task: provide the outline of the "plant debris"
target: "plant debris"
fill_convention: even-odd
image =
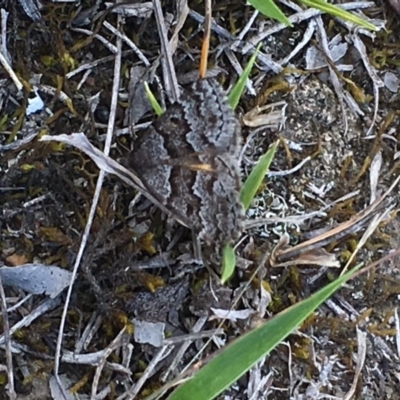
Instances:
[[[269,20],[242,2],[214,3],[208,75],[218,80],[227,92],[233,86],[259,43],[263,43],[237,111],[242,125],[241,169],[243,181],[272,142],[280,141],[267,181],[262,184],[247,213],[246,230],[236,245],[237,265],[235,276],[222,286],[214,270],[200,261],[189,230],[171,220],[153,198],[143,198],[141,183],[126,167],[126,159],[138,137],[155,119],[142,85],[146,81],[165,111],[179,97],[180,85],[197,80],[203,36],[204,6],[194,2],[118,4],[96,0],[74,2],[21,0],[1,3],[0,82],[0,286],[4,287],[2,323],[0,327],[0,391],[22,399],[65,398],[145,398],[170,381],[194,360],[203,359],[251,327],[298,302],[359,262],[372,263],[399,246],[398,195],[389,191],[399,174],[400,39],[399,29],[399,2],[338,2],[342,8],[358,14],[380,29],[373,33],[287,0],[281,2],[293,28]],[[400,397],[398,381],[400,337],[397,299],[400,292],[398,260],[392,259],[366,275],[357,276],[304,323],[301,327],[224,394],[233,398],[352,398],[395,399]]]

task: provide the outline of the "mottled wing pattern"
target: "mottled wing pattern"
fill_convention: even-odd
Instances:
[[[219,246],[229,243],[236,239],[242,230],[244,215],[243,208],[239,200],[240,176],[237,162],[240,140],[240,125],[221,88],[217,82],[212,80],[200,80],[183,90],[179,101],[171,106],[139,139],[129,158],[130,165],[135,171],[151,194],[170,211],[177,220],[191,228],[208,243]]]

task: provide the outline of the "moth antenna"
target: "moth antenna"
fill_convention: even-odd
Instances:
[[[203,79],[206,77],[208,57],[209,52],[210,36],[211,31],[212,9],[211,0],[205,0],[205,8],[204,31],[204,37],[202,45],[199,74],[201,79]]]

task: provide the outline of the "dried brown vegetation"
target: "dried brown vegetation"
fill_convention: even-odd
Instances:
[[[354,32],[326,15],[318,23],[310,19],[265,37],[262,52],[238,111],[239,115],[274,102],[284,101],[284,109],[271,128],[263,119],[242,128],[246,145],[241,164],[244,177],[275,138],[284,138],[273,165],[273,173],[294,168],[291,173],[272,176],[261,189],[248,214],[250,222],[260,217],[266,221],[252,226],[238,248],[238,273],[225,287],[218,284],[214,273],[196,263],[190,231],[166,219],[163,213],[113,176],[105,178],[67,316],[60,365],[61,383],[80,395],[103,390],[109,398],[116,398],[145,377],[140,396],[148,395],[161,386],[162,379],[176,375],[196,353],[200,343],[216,332],[217,320],[209,320],[210,308],[230,309],[239,287],[246,283],[265,252],[271,252],[286,231],[293,246],[339,225],[365,208],[398,177],[399,104],[398,87],[400,60],[399,18],[382,4],[363,10],[368,17],[385,20],[387,30],[380,30],[373,41],[368,35],[353,36]],[[164,55],[152,3],[134,3],[132,16],[122,17],[115,6],[107,12],[105,2],[85,1],[77,8],[75,3],[43,1],[43,8],[26,13],[21,5],[29,2],[1,1],[0,6],[10,14],[5,22],[6,40],[1,50],[24,88],[19,93],[5,69],[0,72],[0,261],[9,267],[29,263],[56,265],[71,272],[78,253],[99,175],[96,165],[73,147],[38,141],[45,134],[83,132],[96,147],[103,150],[113,95],[114,63],[117,51],[115,30],[119,25],[123,36],[118,103],[113,112],[116,117],[111,157],[126,165],[126,157],[146,125],[154,119],[141,84],[147,80],[166,109],[172,94],[161,65],[160,54]],[[261,377],[273,373],[272,385],[261,388],[270,399],[301,398],[316,391],[342,398],[350,389],[355,368],[356,328],[366,331],[368,351],[356,398],[399,399],[399,325],[397,313],[400,274],[396,260],[351,282],[302,326],[298,333],[272,353],[260,368]],[[8,314],[11,335],[15,389],[19,398],[34,399],[51,398],[55,348],[65,296],[50,297],[34,295]],[[257,36],[276,24],[258,15],[247,32],[243,30],[255,11],[241,2],[219,2],[214,3],[209,74],[216,77],[226,89],[230,88],[247,62]],[[286,268],[265,269],[249,287],[237,308],[249,310],[257,309],[260,282],[271,295],[265,318],[308,296],[340,273],[337,269],[292,265]],[[201,4],[189,2],[190,14],[170,1],[162,5],[173,63],[180,85],[197,79],[204,12]],[[356,261],[369,262],[400,246],[396,194],[390,200],[394,210],[359,253]],[[175,342],[172,351],[146,376],[149,367],[165,342],[158,328],[152,331],[152,344],[133,336],[140,322],[165,324],[165,335]],[[343,237],[335,237],[324,246],[343,265],[357,245],[365,225]],[[348,46],[346,52],[329,65],[321,54],[325,38],[340,37],[329,48]],[[236,398],[247,398],[253,377],[247,376],[226,393]],[[223,331],[230,339],[249,328],[250,321],[227,321]],[[23,298],[21,290],[5,288],[9,309]],[[313,37],[290,61],[284,61],[308,33],[314,23]],[[38,94],[47,108],[30,115],[30,103]],[[10,375],[0,368],[0,392],[4,391]],[[320,55],[320,61],[307,71],[311,53]],[[184,338],[191,344],[183,355],[178,353]],[[375,87],[379,87],[379,103],[374,117]],[[374,81],[364,64],[377,70],[378,79]],[[2,347],[0,351],[0,366],[8,364]],[[359,50],[358,37],[365,46],[366,61]],[[177,355],[180,362],[168,373],[168,368]],[[341,92],[332,84],[333,75],[340,81]],[[204,350],[204,358],[215,349],[211,344]],[[129,130],[129,119],[137,125]],[[295,12],[286,5],[285,12]],[[38,317],[29,319],[39,309]]]

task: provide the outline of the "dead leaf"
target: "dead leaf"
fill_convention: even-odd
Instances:
[[[14,254],[11,255],[5,258],[5,262],[6,261],[8,265],[16,266],[27,263],[28,260],[26,256],[14,253]]]
[[[4,286],[11,286],[25,291],[32,294],[45,294],[53,298],[57,297],[70,283],[71,276],[71,272],[56,266],[49,266],[41,264],[27,264],[13,267],[0,267],[0,273]]]

